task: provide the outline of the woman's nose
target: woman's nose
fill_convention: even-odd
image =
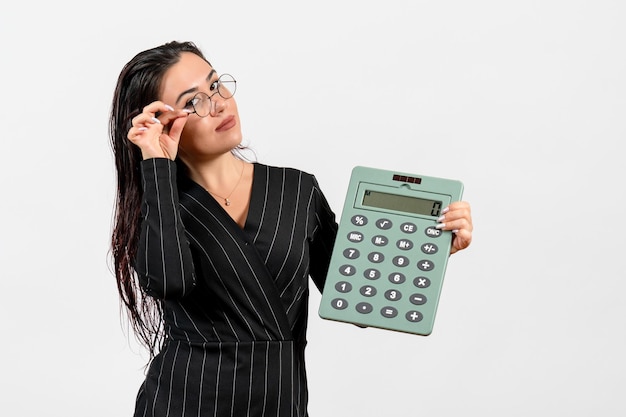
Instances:
[[[227,108],[227,100],[218,95],[215,96],[215,97],[211,99],[211,103],[210,116],[215,117],[222,112]]]

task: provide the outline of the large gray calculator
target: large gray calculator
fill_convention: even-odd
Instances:
[[[462,197],[463,185],[460,181],[358,166],[353,169],[347,193],[318,314],[323,318],[365,326],[411,333],[425,336],[431,334],[444,279],[453,233],[435,228],[442,209]]]

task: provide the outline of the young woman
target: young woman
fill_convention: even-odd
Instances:
[[[118,289],[138,339],[149,349],[151,361],[136,401],[135,416],[307,416],[307,385],[304,359],[308,304],[308,278],[322,291],[337,228],[335,217],[313,175],[301,171],[248,162],[240,156],[241,128],[235,99],[236,81],[228,74],[219,74],[192,42],[172,42],[141,52],[123,67],[115,90],[110,120],[110,132],[117,170],[117,200],[112,246]],[[472,239],[471,207],[465,202],[454,202],[447,209],[441,228],[455,231],[452,253],[467,247]]]

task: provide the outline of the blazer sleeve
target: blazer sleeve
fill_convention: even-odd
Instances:
[[[322,292],[326,278],[335,241],[338,227],[335,216],[319,186],[317,180],[313,176],[313,205],[315,212],[315,222],[316,226],[310,244],[310,275],[317,288]]]
[[[196,282],[191,252],[180,213],[177,181],[177,167],[175,162],[165,158],[155,158],[142,161],[141,168],[143,191],[141,214],[142,221],[140,238],[137,255],[135,261],[135,270],[138,275],[140,283],[146,292],[153,297],[160,299],[170,299],[183,297],[193,289]]]

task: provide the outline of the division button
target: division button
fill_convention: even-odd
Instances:
[[[422,270],[423,271],[430,271],[434,269],[435,267],[434,263],[432,261],[426,260],[422,260],[417,263],[418,269]]]

